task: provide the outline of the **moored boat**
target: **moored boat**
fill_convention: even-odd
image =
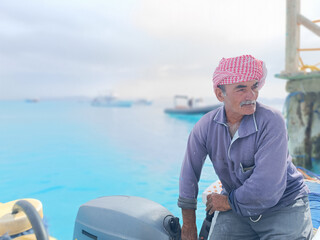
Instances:
[[[209,105],[205,105],[203,106],[199,104],[202,100],[201,98],[195,98],[197,99],[190,98],[187,96],[181,95],[177,95],[175,96],[174,97],[174,107],[172,108],[166,108],[163,112],[170,114],[204,114],[217,108],[221,106],[223,105],[221,104]],[[182,99],[183,103],[181,105],[181,101]]]
[[[102,96],[100,97],[94,98],[92,102],[91,103],[92,106],[103,107],[131,107],[133,103],[132,101],[128,100],[122,100],[117,98],[113,96]]]

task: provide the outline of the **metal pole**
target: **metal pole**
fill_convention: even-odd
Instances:
[[[287,0],[286,3],[286,11],[287,9],[286,18],[286,35],[285,68],[285,72],[289,74],[298,72],[299,56],[297,49],[299,49],[300,43],[300,27],[298,24],[298,14],[300,14],[300,0]]]

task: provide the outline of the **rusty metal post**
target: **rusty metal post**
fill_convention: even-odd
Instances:
[[[289,151],[293,158],[293,161],[296,165],[311,169],[313,161],[320,161],[320,72],[317,77],[316,73],[313,78],[305,79],[292,79],[287,82],[286,89],[289,93],[285,105],[285,113],[287,124],[289,139]]]

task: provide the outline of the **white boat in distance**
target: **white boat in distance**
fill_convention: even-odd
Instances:
[[[181,95],[177,95],[175,96],[174,97],[174,107],[172,108],[166,108],[163,112],[170,114],[204,114],[221,106],[222,106],[222,104],[208,105],[202,106],[197,104],[203,100],[200,98],[190,98],[187,96]],[[183,100],[184,104],[179,104],[179,100],[180,101]]]
[[[105,95],[107,96],[102,96],[94,98],[92,102],[91,103],[92,106],[103,107],[131,107],[133,103],[132,101],[128,100],[123,100],[119,99],[112,95]]]

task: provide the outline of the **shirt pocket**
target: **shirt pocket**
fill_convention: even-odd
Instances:
[[[254,164],[250,166],[245,166],[241,163],[239,164],[238,175],[239,179],[242,183],[251,176],[252,173],[255,167],[255,165]]]

